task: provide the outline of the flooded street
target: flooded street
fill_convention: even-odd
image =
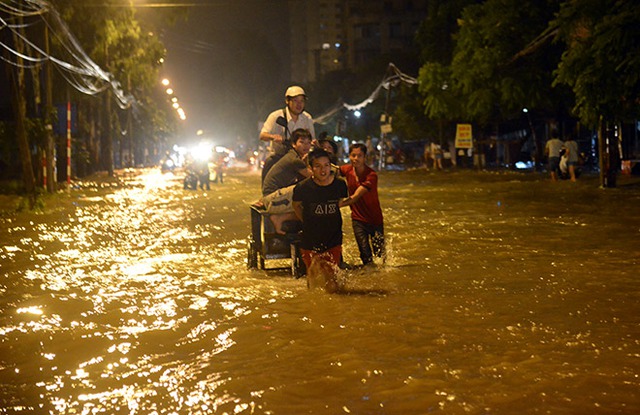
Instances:
[[[84,182],[43,213],[4,214],[0,219],[0,413],[5,414],[491,414],[640,414],[640,185],[599,190],[596,179],[554,183],[539,174],[452,172],[431,175],[423,170],[380,173],[380,193],[389,248],[388,262],[376,269],[344,271],[349,295],[334,295],[308,290],[304,279],[294,279],[285,272],[248,270],[246,264],[250,220],[248,204],[259,198],[259,173],[233,172],[208,192],[182,190],[182,177],[145,169],[110,183]],[[345,260],[352,265],[360,261],[345,208]]]

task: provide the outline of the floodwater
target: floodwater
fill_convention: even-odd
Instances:
[[[231,171],[223,185],[213,185],[209,192],[183,190],[179,176],[146,170],[123,175],[120,182],[83,182],[43,213],[4,214],[0,219],[0,414],[485,414],[638,414],[640,405],[640,186],[599,189],[596,179],[552,183],[539,174],[452,172],[436,174],[421,170],[381,173],[380,186],[389,250],[388,262],[375,268],[345,271],[346,295],[307,290],[305,280],[292,278],[284,271],[248,270],[245,265],[250,203],[258,197],[259,174]],[[345,259],[357,265],[358,256],[345,209]]]

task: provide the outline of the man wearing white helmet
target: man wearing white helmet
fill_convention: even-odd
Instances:
[[[291,147],[288,143],[292,131],[302,128],[308,130],[311,134],[313,140],[315,141],[315,132],[311,115],[304,111],[307,97],[304,90],[298,86],[290,86],[285,93],[285,107],[272,112],[267,118],[263,126],[259,136],[260,140],[270,143],[270,153],[265,162],[262,173],[262,179],[263,181],[268,171]],[[283,117],[286,121],[286,128],[277,123],[278,117]]]

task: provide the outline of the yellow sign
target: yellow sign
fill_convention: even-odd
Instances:
[[[473,148],[472,125],[470,124],[457,124],[455,142],[455,148],[466,148],[468,149]]]

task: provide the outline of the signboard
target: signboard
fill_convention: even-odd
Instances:
[[[388,134],[392,132],[392,128],[391,124],[385,124],[381,125],[381,133],[384,134]]]
[[[471,124],[457,124],[456,128],[455,145],[456,148],[465,148],[469,149],[473,148],[472,129]]]

